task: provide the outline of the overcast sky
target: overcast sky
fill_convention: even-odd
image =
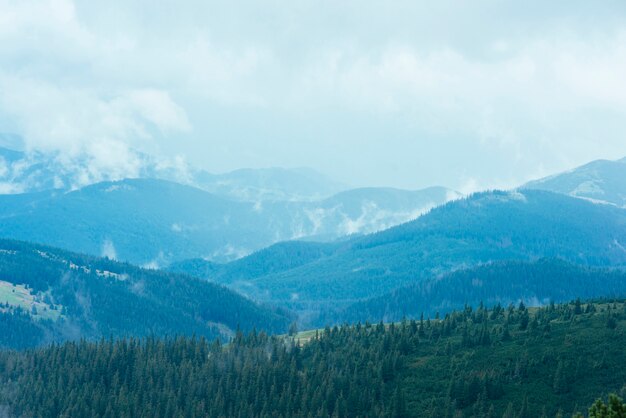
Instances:
[[[625,1],[366,1],[140,1],[0,0],[0,131],[21,134],[28,149],[57,150],[69,156],[90,155],[105,169],[132,170],[135,149],[169,158],[179,154],[192,164],[216,173],[243,167],[311,167],[354,186],[379,185],[413,188],[439,184],[466,191],[492,187],[507,187],[598,158],[616,159],[626,156],[626,11]]]

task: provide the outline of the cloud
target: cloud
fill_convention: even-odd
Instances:
[[[105,240],[102,245],[102,249],[101,253],[102,257],[106,257],[112,260],[116,260],[117,258],[117,253],[114,245],[112,241],[110,240]]]
[[[389,45],[379,50],[354,52],[332,49],[320,54],[318,62],[305,71],[301,79],[301,87],[296,92],[304,90],[309,94],[299,98],[305,101],[321,100],[325,97],[341,101],[347,106],[373,112],[397,112],[419,117],[421,123],[429,124],[435,129],[442,129],[441,118],[445,116],[448,124],[452,119],[458,129],[459,123],[478,130],[484,129],[484,124],[496,119],[507,121],[514,117],[521,117],[540,124],[536,117],[539,112],[570,112],[593,106],[612,109],[626,101],[626,88],[621,81],[626,65],[626,31],[618,31],[598,40],[556,38],[548,41],[540,37],[530,37],[523,42],[508,46],[507,53],[493,53],[488,59],[448,47],[431,51],[424,51],[412,45]],[[511,112],[514,108],[524,112]],[[616,109],[626,112],[623,106]]]
[[[90,152],[99,148],[92,143],[104,142],[111,143],[118,142],[130,146],[141,146],[142,142],[153,137],[153,128],[165,132],[191,129],[183,109],[174,103],[166,92],[150,89],[125,91],[111,97],[111,93],[101,92],[90,88],[60,87],[49,81],[24,77],[0,72],[0,109],[15,120],[26,140],[27,147],[45,151],[53,151],[62,150],[72,155],[85,153],[98,157],[97,153]]]
[[[59,159],[70,171],[74,170],[78,159],[90,160],[89,168],[76,183],[80,185],[106,178],[134,177],[138,174],[141,162],[137,151],[155,149],[155,139],[193,129],[184,110],[164,88],[138,86],[139,74],[133,76],[134,80],[127,84],[96,74],[91,68],[106,67],[109,60],[127,47],[123,42],[94,32],[80,21],[74,2],[67,0],[53,0],[41,2],[0,2],[0,114],[24,139],[27,150],[59,153]],[[117,73],[123,72],[125,68],[117,68]]]
[[[15,1],[0,0],[0,128],[22,134],[29,149],[59,151],[70,164],[78,154],[94,160],[94,169],[84,179],[102,179],[101,171],[133,176],[137,171],[136,151],[169,155],[178,152],[216,172],[246,166],[291,166],[312,165],[352,183],[384,184],[415,188],[438,182],[454,187],[464,186],[458,179],[475,178],[478,184],[517,183],[540,171],[561,169],[595,157],[625,154],[622,135],[626,109],[626,88],[621,80],[626,70],[626,14],[618,1],[596,4],[580,1],[558,3],[533,2],[536,7],[524,8],[513,2],[476,1],[470,5],[445,0],[434,4],[400,1],[391,6],[370,2],[334,2],[260,3],[246,0],[239,8],[224,2],[164,2],[157,7],[145,1],[97,3],[77,0]]]
[[[136,111],[144,120],[153,124],[165,133],[172,131],[186,131],[190,129],[190,125],[186,113],[180,106],[173,102],[168,93],[153,89],[131,90],[123,100],[128,100],[127,106],[132,110]]]
[[[13,194],[22,193],[23,189],[20,184],[16,184],[12,182],[0,182],[0,194]]]

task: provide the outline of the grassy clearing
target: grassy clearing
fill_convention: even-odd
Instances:
[[[36,319],[47,319],[56,321],[61,317],[60,306],[55,306],[55,309],[43,300],[43,294],[34,294],[23,285],[10,283],[5,281],[0,281],[0,304],[10,305],[7,307],[0,307],[0,310],[5,311],[19,307],[30,313]]]

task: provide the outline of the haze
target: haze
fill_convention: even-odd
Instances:
[[[59,151],[69,163],[83,155],[93,159],[101,168],[131,176],[137,167],[138,151],[218,172],[245,167],[311,167],[351,186],[393,186],[413,189],[438,184],[465,192],[492,187],[508,187],[599,158],[615,159],[626,156],[626,83],[626,5],[623,1],[439,2],[310,1],[288,2],[167,2],[17,1],[0,0],[0,132],[19,135],[28,150]]]

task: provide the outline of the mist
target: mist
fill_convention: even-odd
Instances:
[[[435,7],[403,1],[390,4],[349,1],[341,4],[306,1],[295,4],[245,2],[237,5],[214,2],[133,2],[114,1],[103,4],[77,0],[0,1],[0,131],[5,145],[21,137],[26,151],[57,153],[60,163],[72,166],[87,159],[91,168],[79,185],[105,178],[133,177],[142,170],[139,155],[148,154],[167,165],[194,166],[216,174],[244,167],[311,167],[349,186],[389,186],[413,189],[440,184],[465,193],[488,188],[506,188],[599,158],[616,159],[626,155],[623,134],[626,124],[626,89],[621,81],[626,69],[626,8],[619,0],[595,6],[583,1],[532,2],[532,6],[483,0],[466,5],[444,0]]]

